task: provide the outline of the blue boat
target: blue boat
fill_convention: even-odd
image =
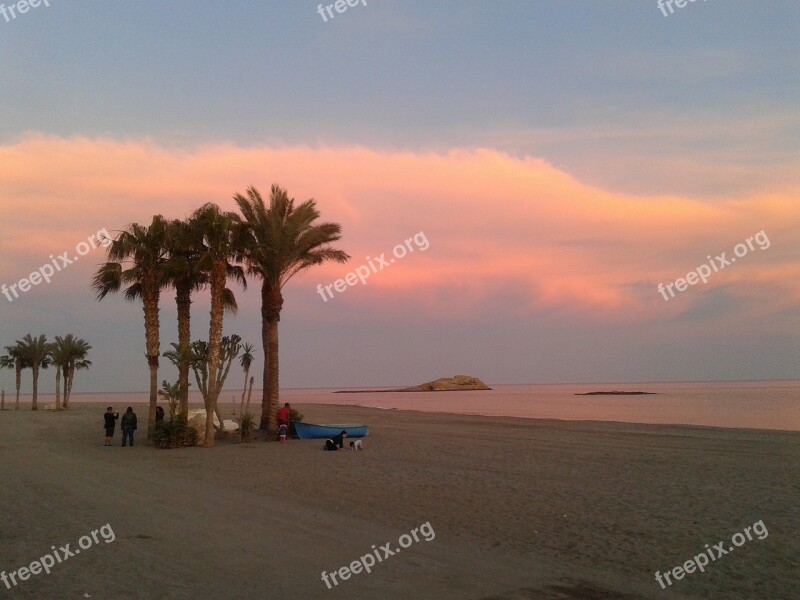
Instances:
[[[342,424],[315,424],[297,421],[292,423],[299,439],[317,439],[332,438],[339,435],[343,430],[347,432],[348,437],[353,438],[358,438],[368,436],[368,426],[364,425]]]

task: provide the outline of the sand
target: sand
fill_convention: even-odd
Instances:
[[[0,581],[0,597],[155,599],[170,598],[529,599],[622,600],[663,598],[798,599],[800,434],[712,428],[478,417],[318,405],[298,406],[309,422],[367,422],[372,430],[361,451],[322,452],[320,441],[222,443],[215,449],[192,448],[166,451],[144,446],[141,434],[135,447],[122,449],[119,429],[112,448],[101,447],[103,405],[76,404],[68,412],[0,412],[0,497],[3,513],[0,529],[0,570],[14,571],[66,542],[75,550],[79,538],[108,523],[116,536],[112,543],[100,541],[53,568],[52,573],[34,575],[9,591]],[[654,579],[655,570],[668,571],[723,540],[728,548],[731,536],[762,520],[769,536],[751,541],[663,590]],[[406,549],[328,589],[320,573],[335,571],[390,541],[395,550],[401,536],[428,522],[435,538],[404,538]],[[142,418],[147,413],[143,405],[134,407]]]

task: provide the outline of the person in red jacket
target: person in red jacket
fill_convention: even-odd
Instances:
[[[290,427],[290,411],[291,411],[289,403],[285,403],[284,407],[280,408],[277,412],[278,428],[280,433],[281,425],[285,425],[285,433],[288,434]]]

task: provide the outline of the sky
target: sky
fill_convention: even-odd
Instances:
[[[134,222],[147,224],[154,214],[181,219],[207,201],[233,211],[233,195],[255,185],[264,195],[277,183],[299,202],[314,198],[324,220],[343,226],[338,247],[352,256],[348,263],[317,266],[288,282],[280,327],[283,388],[410,385],[444,376],[469,373],[493,384],[797,379],[800,349],[800,5],[790,1],[737,2],[701,1],[660,9],[657,1],[478,1],[356,0],[342,12],[313,2],[197,1],[102,3],[73,0],[42,0],[38,6],[0,16],[0,291],[0,347],[29,334],[81,336],[91,344],[92,368],[76,377],[76,392],[145,391],[148,382],[142,309],[117,295],[97,302],[89,281],[106,254],[97,232],[115,234]],[[251,280],[248,290],[236,289],[240,311],[225,320],[225,330],[257,345],[255,373],[261,370],[259,283]],[[177,339],[174,292],[166,290],[161,301],[161,350]],[[201,292],[193,301],[193,338],[208,337],[208,297]],[[13,371],[2,371],[0,388],[14,390]],[[52,392],[54,373],[43,372],[40,391]],[[176,379],[175,370],[163,360],[159,379]],[[237,369],[227,387],[242,387]]]

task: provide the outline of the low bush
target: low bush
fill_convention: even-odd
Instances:
[[[155,437],[154,441],[156,446],[163,449],[178,448],[198,445],[197,444],[198,439],[197,432],[194,428],[188,426],[187,419],[181,416],[176,416],[168,421],[160,421],[156,426]]]
[[[303,415],[293,408],[290,408],[290,429],[289,434],[296,437],[296,433],[294,423],[299,421],[303,421]]]
[[[254,416],[250,413],[246,413],[241,416],[240,423],[240,436],[241,442],[249,442],[251,433],[255,427],[255,420]]]

